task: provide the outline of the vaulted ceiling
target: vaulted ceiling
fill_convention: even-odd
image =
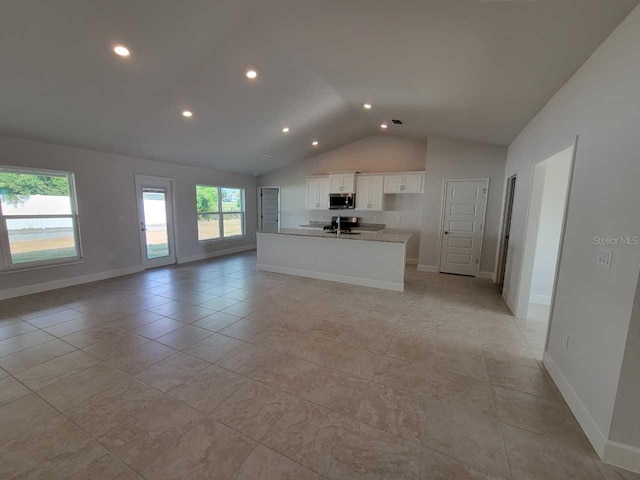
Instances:
[[[634,0],[256,0],[9,0],[0,2],[0,134],[250,174],[266,172],[379,131],[381,122],[389,123],[388,133],[417,137],[436,134],[507,145],[640,1]],[[129,58],[116,57],[111,49],[117,41],[126,44],[133,52]],[[244,74],[250,67],[258,71],[258,78],[249,81]],[[194,116],[186,120],[180,113],[187,108]],[[402,119],[404,126],[390,124],[392,118]],[[362,109],[365,102],[374,105],[371,110]]]

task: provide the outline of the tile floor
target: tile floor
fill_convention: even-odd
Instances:
[[[543,320],[522,320],[512,317],[490,281],[408,271],[406,292],[397,293],[255,271],[255,254],[248,253],[0,302],[0,479],[263,479],[401,479],[628,480],[640,477],[600,463],[540,362],[546,326]]]

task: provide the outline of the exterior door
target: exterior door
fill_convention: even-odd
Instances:
[[[488,189],[488,179],[483,180],[453,181],[446,181],[443,230],[441,240],[440,272],[476,276],[478,272]]]
[[[140,237],[142,256],[142,262],[145,269],[168,265],[176,263],[173,216],[172,180],[164,178],[136,175],[136,186],[138,206]]]
[[[260,208],[261,215],[260,222],[261,220],[260,231],[266,233],[279,233],[279,188],[261,188],[260,192],[261,210]]]

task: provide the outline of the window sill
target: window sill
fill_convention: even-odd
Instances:
[[[42,265],[36,265],[28,267],[21,268],[17,267],[13,268],[0,270],[0,275],[16,273],[26,272],[57,267],[70,266],[72,265],[83,264],[85,263],[84,259],[71,260],[73,261],[54,263]]]
[[[238,236],[226,237],[218,239],[200,240],[199,239],[198,244],[203,245],[209,244],[224,243],[230,241],[240,240],[246,238],[246,235],[236,235]]]

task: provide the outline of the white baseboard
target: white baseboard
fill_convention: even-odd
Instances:
[[[487,279],[493,279],[494,277],[494,272],[490,272],[486,271],[485,272],[481,271],[478,274],[478,278]]]
[[[438,273],[438,268],[437,266],[427,265],[418,264],[417,269],[418,271],[425,272],[434,273]]]
[[[362,286],[382,289],[396,291],[404,291],[404,283],[389,282],[352,277],[336,274],[325,273],[293,268],[259,264],[257,264],[257,270],[272,272],[304,277]]]
[[[640,473],[640,449],[635,447],[608,439],[596,423],[568,381],[547,351],[544,355],[543,361],[544,365],[558,387],[562,395],[597,453],[604,462],[633,472]]]
[[[503,286],[502,296],[505,301],[511,312],[515,315],[515,304],[509,292]]]
[[[555,363],[548,351],[544,353],[543,363],[552,378],[556,384],[562,395],[600,458],[604,458],[605,450],[608,440],[592,417],[587,409],[569,382]]]
[[[608,440],[605,449],[604,457],[601,459],[606,463],[632,471],[636,473],[640,473],[640,449],[635,447],[620,443],[612,440]]]
[[[186,257],[179,258],[177,262],[179,264],[189,263],[191,262],[200,261],[208,259],[242,252],[256,249],[256,244],[249,245],[210,252],[202,254]]]
[[[549,295],[545,295],[531,294],[530,297],[530,303],[538,304],[543,305],[551,305],[551,296]]]
[[[0,300],[23,296],[76,285],[93,282],[140,272],[143,271],[143,267],[140,265],[121,269],[101,272],[81,276],[77,276],[63,279],[29,285],[0,291]]]
[[[405,261],[406,264],[409,265],[418,265],[418,259],[416,258],[406,258]]]

